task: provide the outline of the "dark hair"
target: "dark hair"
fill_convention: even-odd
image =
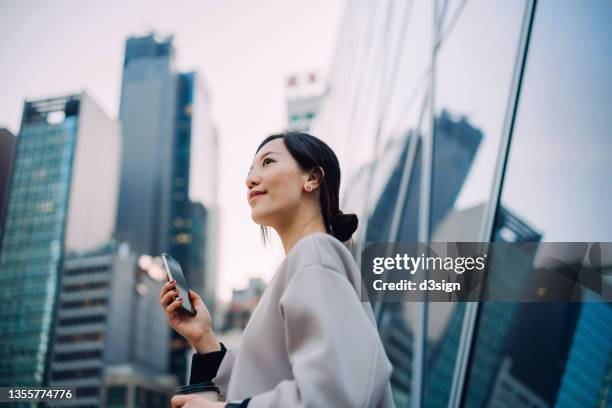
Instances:
[[[355,214],[344,214],[339,208],[340,167],[336,155],[328,145],[318,138],[306,133],[290,131],[271,135],[264,139],[257,149],[255,155],[266,144],[272,140],[281,138],[289,152],[303,171],[315,169],[320,167],[323,171],[323,177],[320,183],[320,199],[321,211],[327,232],[342,242],[348,241],[357,228],[359,220]],[[267,227],[262,225],[261,229],[262,239],[265,245],[268,234]]]

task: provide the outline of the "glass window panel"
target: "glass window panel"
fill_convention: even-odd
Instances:
[[[490,196],[493,176],[511,83],[525,2],[512,2],[476,0],[468,2],[461,7],[451,3],[445,16],[436,63],[436,136],[434,148],[432,203],[432,241],[477,241],[484,208]]]
[[[609,216],[612,199],[612,176],[610,127],[612,84],[612,24],[612,3],[606,0],[580,2],[564,1],[538,1],[525,73],[500,201],[494,224],[493,240],[544,242],[567,241],[612,242],[612,223]],[[486,303],[482,305],[474,340],[473,358],[467,378],[466,407],[500,406],[569,407],[611,406],[612,340],[612,307],[609,303],[586,302],[582,303]],[[496,258],[492,260],[492,279],[524,280],[533,263],[533,257],[520,257],[518,253],[512,260]],[[513,275],[499,273],[505,267],[512,267]]]
[[[408,191],[399,201],[403,210],[398,235],[390,239],[415,241],[417,236],[420,171],[420,145],[417,135],[425,133],[427,124],[426,99],[431,48],[432,3],[427,0],[416,1],[348,3],[353,17],[350,25],[351,41],[342,42],[339,52],[341,56],[332,69],[329,91],[313,126],[313,133],[327,141],[337,154],[342,168],[341,207],[345,212],[355,212],[360,218],[360,227],[355,236],[357,240],[389,241],[393,212],[405,167],[411,169],[406,178],[410,180]],[[397,407],[409,405],[412,376],[413,336],[416,321],[413,305],[400,303],[388,304],[381,316],[380,332],[387,353],[394,367],[391,383]],[[371,216],[369,220],[365,217],[366,206]],[[363,230],[366,225],[369,231],[366,238]],[[383,109],[381,95],[385,95]]]
[[[441,29],[436,65],[436,129],[434,143],[432,171],[431,238],[434,242],[461,241],[478,241],[486,205],[490,195],[497,156],[519,40],[524,2],[511,2],[477,0],[469,2],[452,0],[441,12]],[[424,405],[428,407],[447,407],[465,310],[465,304],[430,302],[428,312]]]
[[[409,132],[407,138],[395,147],[401,152],[392,173],[385,183],[385,187],[369,221],[368,242],[377,242],[395,241],[400,242],[414,242],[418,240],[418,217],[421,173],[421,134],[428,131],[427,122],[421,124],[421,127]],[[380,324],[379,329],[387,354],[394,368],[391,379],[391,384],[396,406],[409,406],[410,402],[415,344],[415,338],[418,334],[418,310],[415,302],[379,303]],[[403,177],[408,177],[408,188],[404,196],[399,198],[400,217],[396,238],[390,235],[393,214]],[[424,109],[423,117],[427,117],[427,104],[425,99],[421,105]],[[409,172],[403,171],[407,167]],[[391,158],[385,158],[385,162]]]

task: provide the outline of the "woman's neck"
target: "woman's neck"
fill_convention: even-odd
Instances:
[[[322,215],[319,209],[315,210],[316,211],[301,212],[302,215],[295,218],[295,220],[283,228],[277,228],[277,232],[281,239],[284,248],[285,256],[301,238],[316,232],[320,232],[327,233]]]

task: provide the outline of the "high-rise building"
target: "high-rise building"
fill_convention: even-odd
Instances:
[[[545,294],[568,289],[556,276],[533,275],[535,255],[516,243],[529,242],[532,248],[545,248],[547,242],[610,242],[609,204],[612,200],[610,177],[609,96],[612,92],[610,47],[612,8],[603,0],[579,5],[572,1],[466,2],[439,2],[405,0],[390,2],[349,2],[340,25],[325,97],[310,131],[327,142],[336,151],[342,170],[340,209],[358,214],[360,226],[353,238],[358,242],[500,242],[516,251],[497,254],[489,283],[498,293],[510,296],[537,281]],[[380,333],[393,366],[392,386],[397,406],[453,407],[562,406],[610,406],[612,387],[611,338],[608,334],[609,303],[582,298],[583,304],[501,302],[472,302],[449,304],[434,301],[374,304]]]
[[[123,149],[121,182],[116,237],[130,243],[138,254],[157,256],[165,251],[178,260],[193,289],[201,295],[210,307],[214,307],[216,265],[217,213],[217,164],[218,148],[217,133],[210,116],[210,97],[201,76],[195,72],[178,73],[174,65],[174,49],[171,36],[163,39],[152,34],[142,37],[132,37],[127,40],[124,61],[120,116],[123,127]],[[180,335],[172,333],[170,371],[178,376],[180,382],[186,381],[186,351],[190,347]],[[196,211],[200,204],[204,213]],[[193,220],[192,215],[201,218]]]
[[[311,125],[314,120],[319,109],[324,95],[324,84],[315,72],[304,73],[299,75],[295,74],[288,77],[286,85],[286,104],[287,110],[288,130],[305,132],[309,132]]]
[[[190,229],[191,240],[189,257],[195,262],[187,262],[187,269],[188,277],[196,283],[196,287],[209,307],[213,307],[215,303],[217,261],[219,229],[218,185],[219,181],[219,144],[218,133],[211,116],[211,97],[202,75],[195,72],[180,75],[189,86],[188,90],[189,98],[184,100],[184,108],[189,114],[190,139],[189,176],[189,213],[191,218],[186,224]]]
[[[77,95],[25,102],[17,144],[5,225],[0,252],[0,301],[3,305],[0,314],[0,385],[41,385],[48,382],[48,378],[53,330],[56,319],[63,256],[65,251],[85,250],[99,246],[111,238],[115,221],[119,160],[120,138],[118,123],[109,118],[85,92]]]
[[[173,197],[174,137],[176,94],[177,90],[172,37],[159,39],[153,35],[142,37],[130,37],[126,43],[119,115],[122,125],[122,152],[120,189],[117,219],[117,237],[130,243],[136,252],[157,255],[167,250],[170,240],[170,218]]]
[[[610,340],[612,336],[612,306],[606,302],[593,302],[581,305],[580,314],[571,344],[564,373],[560,383],[560,389],[556,399],[555,406],[560,408],[582,406],[612,407],[612,344]],[[585,343],[593,347],[584,348]],[[583,372],[589,372],[588,376],[582,375]]]
[[[106,373],[114,367],[130,367],[132,371],[150,379],[166,377],[168,362],[169,325],[158,324],[165,320],[165,314],[158,305],[159,283],[136,267],[136,257],[127,244],[111,242],[99,248],[89,251],[70,252],[66,254],[62,273],[57,318],[53,337],[54,345],[51,360],[50,386],[76,387],[76,400],[60,402],[53,406],[100,406],[102,391],[106,378]]]
[[[189,221],[187,226],[189,233],[193,250],[189,251],[186,265],[189,272],[189,282],[196,292],[204,295],[203,299],[210,307],[214,307],[214,297],[211,297],[210,288],[214,288],[214,285],[206,281],[210,274],[203,272],[207,270],[207,255],[205,251],[207,239],[215,239],[206,235],[207,212],[205,207],[200,203],[194,202],[190,202],[189,215]]]
[[[215,277],[216,263],[215,248],[217,234],[216,230],[217,174],[217,161],[218,149],[217,134],[210,117],[210,97],[201,76],[197,72],[177,73],[176,109],[173,158],[172,193],[170,240],[167,252],[178,260],[192,289],[200,294],[210,308],[214,308]],[[171,359],[170,367],[182,383],[187,380],[187,353],[191,348],[183,337],[173,332]]]
[[[214,304],[216,253],[217,222],[218,146],[217,133],[210,117],[210,97],[201,76],[195,72],[177,74],[177,95],[173,168],[172,219],[170,242],[167,251],[180,262],[191,286]]]
[[[13,159],[16,142],[15,136],[6,128],[0,128],[0,238],[1,240],[6,205],[9,188],[10,176],[11,175]]]

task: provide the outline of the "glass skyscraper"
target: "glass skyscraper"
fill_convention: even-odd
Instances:
[[[121,91],[120,112],[119,116],[122,124],[122,152],[119,203],[117,217],[117,235],[120,240],[129,242],[136,252],[156,256],[167,250],[170,239],[170,227],[173,186],[174,130],[177,88],[172,37],[159,39],[152,35],[142,37],[131,37],[126,42]]]
[[[130,243],[136,253],[157,256],[165,251],[178,260],[192,288],[213,308],[215,303],[217,203],[217,162],[218,148],[217,133],[210,116],[210,99],[202,77],[196,72],[178,72],[174,64],[174,49],[172,36],[164,38],[152,34],[141,37],[130,37],[126,42],[122,82],[120,116],[123,134],[123,149],[120,193],[116,237]],[[182,383],[186,382],[186,356],[190,346],[181,336],[173,331],[170,351],[170,370]],[[196,209],[201,204],[206,213],[205,219]]]
[[[549,0],[497,1],[348,1],[341,24],[327,92],[310,131],[330,144],[337,154],[342,168],[341,211],[357,213],[360,221],[355,239],[362,242],[612,242],[612,224],[609,220],[612,185],[610,121],[612,114],[612,42],[612,4],[604,0],[581,3]],[[611,338],[608,332],[611,304],[589,299],[584,304],[499,302],[465,303],[417,302],[373,303],[380,333],[394,368],[391,381],[397,407],[496,407],[611,406],[612,380]],[[490,279],[510,294],[529,281],[537,256],[520,251],[493,259]],[[604,258],[602,268],[610,269],[612,260]]]
[[[5,227],[0,248],[0,301],[4,305],[0,310],[0,385],[42,385],[48,382],[50,355],[59,291],[63,255],[66,250],[79,250],[95,247],[111,237],[115,216],[119,153],[119,131],[116,122],[108,118],[86,93],[76,95],[25,102],[17,144]]]

